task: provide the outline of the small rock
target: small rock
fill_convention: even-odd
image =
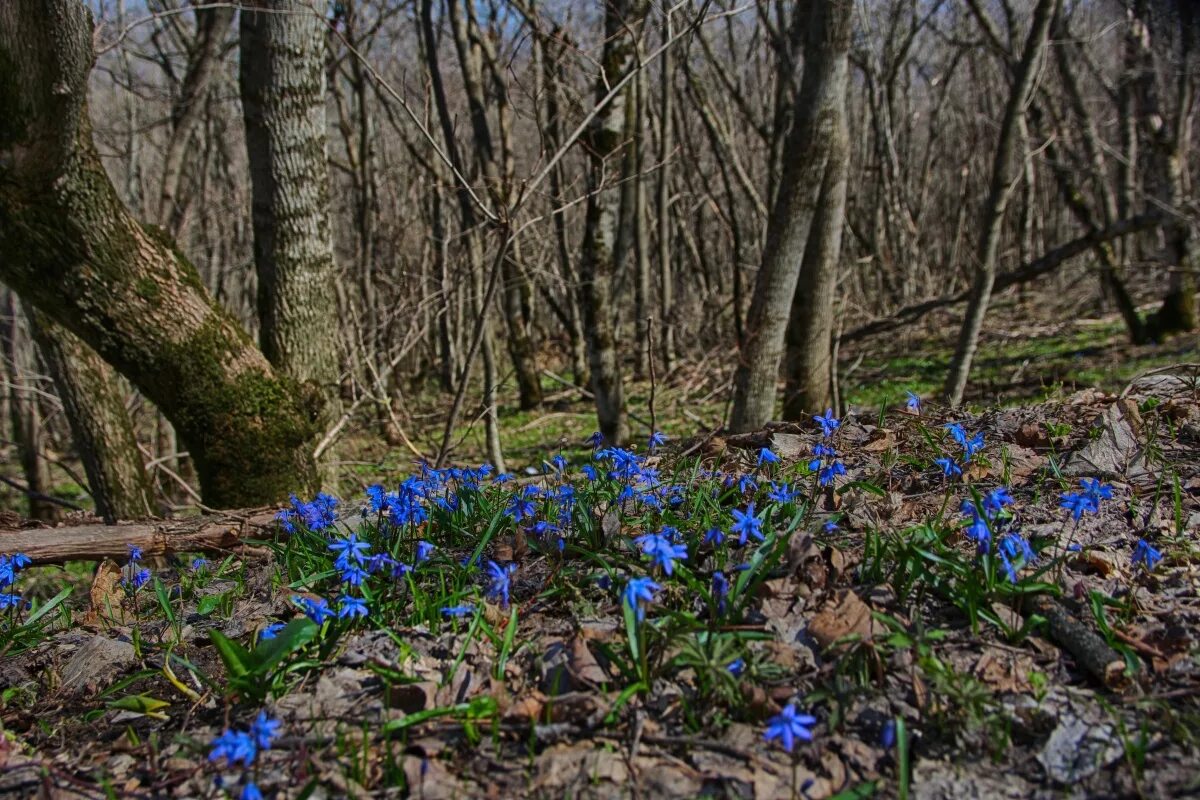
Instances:
[[[80,647],[63,668],[62,689],[69,694],[79,693],[90,688],[98,688],[109,683],[127,668],[133,665],[137,659],[135,649],[131,643],[112,639],[97,635]]]

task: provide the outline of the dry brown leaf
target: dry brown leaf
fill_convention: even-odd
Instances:
[[[883,428],[879,428],[872,433],[870,439],[862,446],[862,450],[868,452],[881,452],[893,449],[896,442],[894,433],[891,429]]]
[[[608,681],[608,675],[595,658],[583,636],[577,636],[570,642],[569,659],[569,668],[576,679],[595,685],[599,685]]]
[[[114,622],[121,605],[124,593],[120,586],[122,575],[121,569],[112,559],[104,559],[97,567],[89,593],[90,607],[85,618],[85,624],[110,623]]]
[[[869,639],[874,631],[874,623],[869,606],[861,600],[854,591],[847,589],[840,591],[826,602],[822,608],[810,622],[808,628],[809,635],[824,649],[830,647],[833,643],[850,635],[857,635],[864,639]]]
[[[1033,668],[1033,662],[1028,656],[997,648],[989,648],[980,657],[973,670],[975,675],[998,692],[1024,692],[1031,688],[1028,677]]]

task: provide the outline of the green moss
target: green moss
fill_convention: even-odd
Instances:
[[[145,277],[137,279],[135,288],[138,295],[145,300],[153,302],[157,300],[161,294],[158,284],[154,281]]]

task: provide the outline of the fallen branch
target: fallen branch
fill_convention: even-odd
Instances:
[[[1016,269],[996,275],[994,292],[998,293],[1012,286],[1024,283],[1051,272],[1068,260],[1113,239],[1159,226],[1164,218],[1161,214],[1152,213],[1135,216],[1100,229],[1095,229],[1046,253],[1039,258]],[[870,322],[853,329],[841,337],[842,342],[859,340],[901,328],[938,309],[964,302],[970,297],[970,289],[951,295],[943,296],[904,307],[887,317]]]
[[[274,528],[275,511],[271,509],[249,509],[243,511],[183,520],[168,520],[112,525],[99,524],[0,532],[0,555],[25,554],[35,564],[55,564],[73,560],[125,559],[130,545],[139,546],[146,557],[182,552],[209,552],[230,550],[246,539],[271,536]]]
[[[1120,689],[1127,683],[1124,659],[1098,634],[1090,627],[1080,622],[1059,602],[1049,597],[1039,596],[1032,604],[1032,609],[1046,618],[1050,637],[1059,647],[1069,652],[1083,669],[1110,689]]]

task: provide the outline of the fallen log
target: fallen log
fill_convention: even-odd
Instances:
[[[0,555],[24,554],[35,564],[58,564],[74,560],[126,559],[130,545],[140,547],[145,557],[168,555],[181,552],[213,552],[230,550],[246,539],[272,537],[276,527],[274,509],[258,508],[180,520],[162,520],[111,525],[95,524],[0,532]]]
[[[1047,596],[1039,596],[1032,602],[1032,609],[1046,618],[1050,638],[1061,648],[1073,656],[1079,666],[1106,687],[1117,690],[1125,688],[1129,682],[1125,674],[1125,661],[1103,638],[1090,627],[1080,622],[1059,602]]]

